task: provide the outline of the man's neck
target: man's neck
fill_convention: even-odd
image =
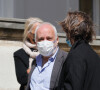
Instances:
[[[42,59],[42,68],[46,62],[47,62],[50,57],[50,56],[47,57],[43,56]]]
[[[53,54],[49,56],[43,56],[42,59],[43,60],[42,63],[42,68],[43,66],[46,62],[47,62],[50,57],[54,55],[57,50],[57,46]]]

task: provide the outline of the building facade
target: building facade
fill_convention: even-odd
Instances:
[[[38,17],[44,20],[45,21],[47,21],[53,23],[57,28],[59,32],[63,32],[59,29],[61,29],[57,23],[58,22],[62,20],[66,17],[67,12],[70,11],[78,10],[83,11],[89,14],[92,18],[94,22],[95,26],[96,34],[99,35],[100,35],[100,0],[0,0],[0,17],[2,17],[19,18],[26,19],[30,17]]]

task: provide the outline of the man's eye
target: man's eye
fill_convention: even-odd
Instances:
[[[45,39],[41,38],[39,39],[37,40],[39,41],[43,41]]]
[[[48,39],[47,37],[47,40],[51,40],[53,39],[49,37]]]

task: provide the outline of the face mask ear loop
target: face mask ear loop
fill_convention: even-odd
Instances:
[[[58,40],[55,40],[53,41],[54,45],[54,49],[53,54],[54,54],[58,46],[54,44],[56,43],[55,42]],[[57,47],[56,48],[56,46],[57,46]]]
[[[52,42],[55,43],[57,41],[55,40]]]

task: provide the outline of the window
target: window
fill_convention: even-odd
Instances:
[[[93,0],[79,0],[79,10],[85,12],[90,15],[93,20]]]
[[[93,21],[95,26],[96,33],[97,37],[99,35],[100,37],[100,0],[79,0],[79,10],[85,12],[90,15]]]

